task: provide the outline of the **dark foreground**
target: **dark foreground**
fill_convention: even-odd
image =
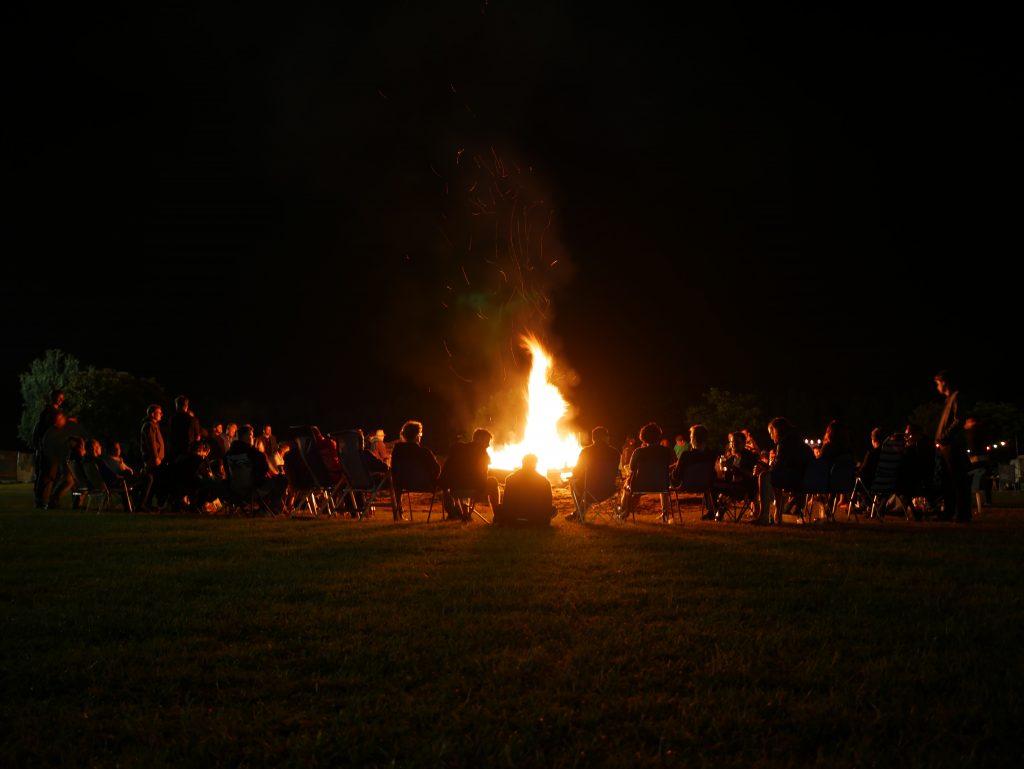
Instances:
[[[635,523],[575,526],[560,519],[547,530],[503,530],[481,524],[425,523],[423,499],[413,523],[393,524],[388,515],[370,521],[218,518],[34,512],[25,486],[0,486],[2,761],[3,766],[799,766],[1020,766],[1024,761],[1021,724],[1024,508],[990,508],[969,526],[894,520],[768,527],[700,522],[691,507],[684,526],[658,526],[651,507]]]

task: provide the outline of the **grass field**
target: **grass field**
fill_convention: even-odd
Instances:
[[[1021,737],[1024,508],[992,508],[970,525],[892,521],[759,527],[701,521],[688,509],[684,526],[657,525],[651,507],[635,523],[577,526],[558,519],[549,530],[511,530],[453,523],[392,523],[388,514],[367,521],[220,518],[33,510],[26,485],[0,485],[3,731],[0,762],[4,767],[315,766],[685,766],[1012,767],[1024,765]]]

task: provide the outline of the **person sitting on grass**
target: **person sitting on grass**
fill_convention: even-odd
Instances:
[[[502,502],[495,509],[493,523],[501,525],[530,525],[547,526],[557,513],[552,501],[552,491],[550,482],[536,470],[538,458],[535,454],[526,454],[522,461],[522,467],[507,476]]]

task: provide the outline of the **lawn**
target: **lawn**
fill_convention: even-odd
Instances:
[[[267,519],[34,511],[26,485],[0,485],[2,766],[298,766],[717,766],[1021,766],[1024,762],[1021,738],[1024,509],[990,508],[971,525],[869,521],[764,527],[699,521],[691,508],[684,526],[660,526],[649,507],[633,523],[578,526],[559,519],[547,530],[508,530],[475,523],[426,522],[419,503],[415,522],[394,524],[389,513],[367,521]]]

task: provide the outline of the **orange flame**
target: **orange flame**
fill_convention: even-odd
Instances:
[[[574,467],[581,448],[575,434],[559,435],[559,422],[566,416],[569,407],[556,386],[549,381],[553,360],[533,335],[523,337],[523,342],[532,355],[531,369],[526,390],[527,410],[526,428],[521,442],[491,449],[491,466],[495,468],[512,469],[520,467],[525,454],[532,453],[538,456],[537,471],[544,475],[553,470],[561,470]]]

